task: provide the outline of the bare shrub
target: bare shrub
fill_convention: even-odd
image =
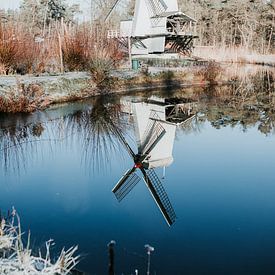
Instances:
[[[104,91],[108,90],[114,84],[115,80],[111,75],[111,71],[117,67],[120,63],[123,58],[123,54],[119,47],[118,41],[112,39],[108,39],[106,33],[103,28],[103,31],[94,33],[94,39],[91,44],[92,45],[89,65],[89,72],[91,73],[91,77],[92,81],[96,84],[98,88]]]
[[[63,54],[64,62],[66,69],[70,71],[79,71],[87,69],[87,64],[90,57],[90,40],[89,33],[84,30],[86,29],[83,29],[76,32],[72,35],[65,37],[64,45],[62,50]]]
[[[168,70],[168,71],[161,72],[159,76],[160,78],[163,82],[165,84],[168,86],[172,84],[172,83],[175,78],[175,73],[172,71]]]
[[[40,47],[34,40],[30,35],[25,34],[24,37],[20,37],[19,44],[18,42],[17,48],[16,61],[14,65],[14,71],[17,73],[22,74],[35,73],[37,69],[38,60],[40,56]]]
[[[13,91],[8,94],[4,96],[0,96],[0,112],[13,113],[20,112],[25,113],[29,113],[35,111],[35,110],[44,108],[50,104],[50,100],[45,96],[40,86],[36,84],[31,84],[27,86],[23,84],[18,84],[17,90]]]
[[[0,62],[1,66],[3,69],[5,74],[8,74],[12,67],[16,59],[17,49],[17,42],[14,37],[12,29],[9,29],[5,28],[1,23],[0,26]]]
[[[33,37],[22,29],[16,29],[13,25],[9,24],[7,25],[0,25],[0,59],[1,71],[6,74],[13,73],[25,74],[34,72],[36,70],[35,66],[40,56],[40,47],[35,42]]]
[[[216,84],[217,79],[222,70],[221,66],[216,62],[214,61],[209,61],[206,66],[202,67],[196,74],[201,77],[204,81],[208,81],[210,84],[211,85]]]

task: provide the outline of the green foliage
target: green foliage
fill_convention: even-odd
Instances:
[[[60,21],[61,19],[66,17],[66,7],[64,2],[60,0],[49,0],[47,4],[48,6],[47,12],[49,13],[47,14],[48,20],[48,24],[49,22],[50,18],[56,21]]]

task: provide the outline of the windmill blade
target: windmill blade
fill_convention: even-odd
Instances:
[[[144,168],[140,168],[144,176],[145,181],[149,189],[159,208],[169,226],[170,226],[174,223],[176,219],[176,215],[172,205],[164,188],[160,180],[157,175],[153,169],[145,170]]]
[[[114,0],[112,5],[109,7],[108,12],[104,20],[105,23],[109,18],[113,11],[116,7],[120,1],[121,0]]]
[[[150,14],[152,26],[157,26],[160,20],[161,16],[161,14],[165,12],[167,9],[168,8],[166,4],[163,0],[148,0],[146,1],[148,9],[148,10]]]
[[[136,168],[134,166],[133,168],[128,170],[125,174],[119,181],[112,191],[115,195],[118,201],[120,202],[134,187],[140,180],[140,178],[135,172]]]
[[[135,154],[120,131],[115,127],[114,126],[114,131],[117,136],[122,144],[123,144],[126,149],[132,158],[135,159]]]
[[[144,134],[145,137],[142,144],[139,149],[139,153],[143,155],[146,155],[150,153],[164,135],[166,132],[159,120],[161,120],[160,119],[155,111],[152,111],[151,114],[146,130]]]
[[[151,14],[151,16],[158,16],[162,13],[167,10],[168,7],[167,7],[166,3],[162,0],[148,0],[146,1],[147,5],[147,6]]]

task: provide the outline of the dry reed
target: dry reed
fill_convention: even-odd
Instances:
[[[46,254],[44,257],[40,251],[38,256],[33,255],[32,251],[30,248],[30,233],[29,233],[26,247],[23,245],[20,219],[14,207],[11,213],[8,217],[0,217],[0,248],[1,252],[0,263],[0,273],[5,274],[24,275],[22,274],[49,275],[63,275],[70,274],[70,271],[78,264],[79,256],[74,256],[74,255],[78,247],[72,247],[66,251],[63,249],[55,263],[51,258],[50,251],[53,244],[53,240],[46,241]]]
[[[242,63],[259,64],[264,65],[275,66],[275,55],[263,55],[258,53],[254,51],[249,50],[243,47],[214,47],[208,46],[210,47],[195,47],[193,55],[197,57],[202,58],[208,60],[213,60],[217,62],[221,62]]]

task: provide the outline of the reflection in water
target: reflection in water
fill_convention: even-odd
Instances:
[[[130,95],[122,98],[98,98],[52,108],[44,112],[35,113],[28,117],[12,116],[0,117],[0,147],[8,150],[7,154],[0,153],[1,169],[5,160],[8,172],[18,162],[21,166],[27,163],[28,170],[19,180],[13,174],[7,175],[0,173],[1,191],[1,203],[5,208],[15,203],[23,212],[38,238],[53,237],[67,246],[77,243],[81,246],[81,251],[88,254],[81,263],[83,269],[95,274],[104,274],[106,242],[113,238],[119,242],[120,247],[132,251],[148,241],[157,247],[156,257],[158,274],[180,274],[183,269],[189,274],[200,274],[203,270],[210,274],[233,273],[247,265],[247,274],[273,273],[274,246],[272,242],[275,223],[271,218],[274,213],[274,157],[271,152],[275,137],[266,138],[265,134],[271,135],[274,131],[274,88],[272,78],[263,74],[266,83],[257,83],[260,79],[255,77],[250,81],[246,80],[236,85],[213,88],[204,91],[201,87],[176,91],[150,93],[143,97]],[[122,206],[114,202],[110,190],[122,172],[121,168],[125,163],[112,162],[112,173],[93,173],[89,176],[79,165],[81,157],[90,170],[97,163],[105,163],[105,158],[117,158],[121,153],[108,152],[105,147],[116,150],[121,142],[116,136],[121,133],[131,148],[135,148],[130,137],[135,132],[139,151],[156,139],[152,139],[156,126],[164,133],[142,164],[153,191],[160,180],[147,175],[152,168],[159,174],[161,169],[172,163],[174,157],[176,161],[169,169],[169,176],[166,180],[168,193],[179,218],[171,231],[159,216],[153,214],[157,207],[149,201],[147,190],[133,189],[133,200],[125,201]],[[125,254],[117,247],[119,257],[125,256],[124,260],[129,266],[119,263],[120,272],[131,274],[133,266],[140,268],[143,264],[136,263],[134,257]],[[163,196],[156,190],[156,197],[162,203],[166,218],[173,221],[172,211],[168,212]],[[31,166],[31,158],[41,155],[41,160]],[[240,128],[244,130],[253,127],[247,134],[240,133]],[[155,122],[155,126],[147,127],[148,121]],[[53,154],[46,153],[51,145]],[[135,103],[127,105],[125,101],[132,102],[133,98]],[[264,135],[254,134],[257,129]],[[175,135],[177,140],[172,154]],[[158,148],[162,142],[165,150]],[[133,157],[137,159],[143,156],[136,156],[136,150]],[[260,242],[262,250],[257,249]],[[195,136],[194,131],[201,131]],[[184,131],[184,136],[179,135]]]
[[[87,167],[96,167],[101,169],[108,163],[108,157],[113,150],[117,150],[119,146],[116,133],[128,129],[131,125],[123,113],[126,107],[121,105],[119,97],[104,98],[100,97],[86,102],[65,105],[45,112],[38,112],[31,115],[8,115],[0,114],[0,153],[1,169],[19,171],[20,167],[26,166],[28,160],[36,155],[42,141],[53,145],[65,140],[68,144],[74,138],[83,143],[83,159]],[[241,126],[244,131],[250,127],[257,126],[259,131],[264,134],[273,134],[275,127],[275,113],[274,72],[263,70],[253,74],[253,78],[244,74],[239,81],[229,86],[216,87],[189,89],[157,93],[157,97],[150,97],[142,95],[142,101],[152,104],[162,120],[164,115],[167,122],[181,124],[180,128],[184,131],[198,131],[200,123],[207,120],[216,128]],[[138,145],[142,140],[142,134],[146,126],[139,121],[139,132]],[[142,113],[142,104],[136,105],[137,112]],[[192,119],[192,113],[199,113],[199,118]],[[165,110],[157,111],[164,106]]]
[[[108,163],[108,157],[113,150],[117,150],[119,145],[116,138],[114,128],[122,132],[126,129],[126,122],[123,118],[120,105],[116,98],[112,98],[113,101],[104,99],[100,97],[74,108],[70,105],[57,109],[49,110],[46,116],[24,116],[24,119],[14,116],[11,123],[7,124],[11,117],[6,117],[0,120],[0,159],[2,168],[7,171],[12,170],[19,172],[21,168],[26,167],[28,160],[33,159],[36,154],[39,147],[41,149],[41,142],[46,142],[50,149],[53,144],[56,145],[65,142],[70,147],[74,139],[82,143],[83,151],[83,159],[87,167],[97,167],[101,169]],[[44,153],[40,152],[41,156]]]
[[[168,225],[172,225],[176,219],[176,215],[171,203],[159,177],[154,170],[154,168],[162,167],[164,168],[170,165],[173,161],[172,153],[177,124],[180,124],[194,116],[191,112],[191,107],[187,108],[184,103],[178,104],[167,104],[166,101],[156,97],[152,97],[146,102],[133,102],[127,105],[129,113],[133,113],[136,139],[138,147],[137,153],[134,152],[120,131],[116,131],[117,135],[133,160],[134,166],[126,172],[113,189],[113,193],[120,202],[134,187],[141,179],[136,173],[139,168],[144,180],[149,190],[165,219]],[[175,123],[170,121],[178,121]]]
[[[148,105],[144,106],[141,102],[139,105],[133,104],[135,108],[135,113],[136,129],[138,140],[138,152],[135,154],[121,133],[117,131],[118,136],[132,158],[134,162],[133,168],[128,170],[123,177],[122,177],[114,188],[113,191],[119,201],[121,201],[132,189],[139,181],[140,177],[135,173],[138,168],[141,172],[145,182],[152,195],[160,209],[168,224],[170,225],[175,221],[176,215],[162,184],[154,170],[155,167],[169,165],[171,161],[171,157],[173,142],[173,138],[175,135],[175,129],[174,125],[169,125],[159,117],[157,111],[152,109]],[[166,151],[160,150],[160,142],[165,140],[166,147],[161,147]],[[171,141],[166,138],[164,137],[172,137]]]
[[[259,131],[264,134],[270,134],[274,132],[275,126],[275,91],[274,86],[275,84],[273,75],[266,72],[260,72],[252,78],[243,78],[241,82],[231,86],[231,87],[226,86],[207,89],[205,93],[208,97],[206,101],[203,97],[200,100],[201,104],[200,111],[204,113],[207,120],[216,128],[224,127],[228,125],[233,127],[237,125],[242,126],[244,131],[250,127],[257,125]]]
[[[93,100],[92,103],[88,109],[84,111],[78,111],[68,116],[64,119],[66,126],[66,132],[70,132],[75,135],[77,139],[81,141],[83,145],[83,153],[85,165],[89,167],[97,168],[102,170],[107,164],[109,161],[108,157],[111,155],[112,151],[117,151],[119,147],[118,141],[115,135],[117,131],[124,132],[126,128],[127,122],[123,117],[121,110],[121,106],[117,97],[108,98],[98,97]]]
[[[2,168],[8,171],[8,168],[19,169],[21,163],[24,167],[25,161],[29,156],[30,152],[34,149],[35,143],[40,140],[40,138],[44,130],[44,126],[40,122],[33,124],[21,125],[23,124],[18,124],[11,126],[2,125],[0,120],[0,159]]]

